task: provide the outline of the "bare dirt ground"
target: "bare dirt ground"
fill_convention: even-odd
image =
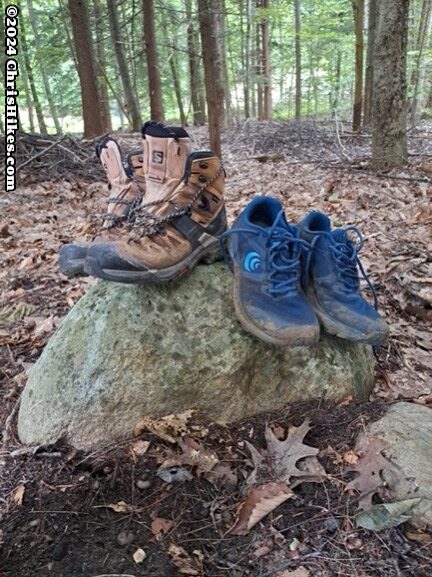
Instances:
[[[351,402],[337,406],[314,403],[285,407],[271,415],[261,415],[230,429],[198,422],[188,430],[235,472],[238,481],[234,488],[221,482],[213,484],[192,470],[194,479],[182,484],[168,484],[154,474],[171,443],[147,431],[138,438],[151,443],[145,454],[135,454],[132,441],[84,456],[63,445],[35,448],[35,454],[22,450],[15,433],[16,410],[27,375],[59,321],[95,280],[62,278],[57,269],[57,253],[61,244],[75,240],[90,240],[105,209],[106,186],[90,146],[85,150],[68,141],[22,168],[20,189],[0,199],[0,288],[0,425],[3,431],[3,446],[0,457],[0,575],[9,577],[40,576],[71,577],[173,575],[300,577],[321,576],[426,576],[432,573],[432,537],[427,531],[405,525],[378,534],[354,528],[353,519],[359,499],[343,490],[352,477],[348,465],[357,433],[389,403],[401,398],[427,404],[431,403],[432,302],[432,127],[410,136],[410,165],[403,171],[377,175],[369,169],[369,136],[355,136],[331,124],[249,122],[223,135],[224,163],[227,171],[226,192],[227,207],[231,220],[255,194],[274,194],[283,202],[289,219],[295,221],[312,208],[328,212],[335,225],[357,225],[366,240],[360,256],[376,288],[382,312],[392,327],[389,344],[376,350],[376,385],[369,403],[361,405]],[[264,423],[276,423],[286,432],[289,426],[300,424],[307,415],[314,425],[305,442],[320,449],[318,457],[329,477],[322,483],[304,483],[295,490],[295,497],[283,503],[245,536],[230,535],[247,476],[253,466],[244,441],[262,448]],[[195,149],[207,148],[205,128],[191,129]],[[121,135],[124,150],[140,145],[139,135]],[[34,154],[33,140],[25,141],[22,156]],[[133,557],[140,548],[146,557],[141,562]]]

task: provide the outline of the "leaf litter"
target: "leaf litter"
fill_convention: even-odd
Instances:
[[[127,453],[105,454],[86,460],[86,469],[62,447],[55,449],[63,458],[47,461],[12,444],[3,458],[9,463],[4,485],[6,497],[25,481],[25,495],[20,506],[0,505],[4,545],[12,574],[46,572],[46,559],[67,540],[72,551],[95,547],[100,540],[85,522],[85,506],[90,511],[111,550],[106,573],[134,573],[137,566],[132,557],[140,543],[151,543],[141,566],[163,575],[173,566],[212,576],[224,571],[241,575],[259,574],[261,558],[278,573],[300,577],[294,572],[312,567],[311,574],[351,576],[351,550],[361,557],[363,574],[375,574],[379,565],[385,577],[399,576],[390,553],[402,537],[380,533],[386,547],[370,533],[356,532],[353,524],[359,502],[373,489],[374,499],[385,494],[385,488],[372,482],[373,474],[361,474],[362,455],[353,442],[369,414],[372,418],[381,402],[405,396],[427,404],[432,373],[430,332],[432,272],[430,263],[432,210],[430,182],[426,182],[430,141],[420,136],[410,141],[412,163],[406,171],[377,175],[367,170],[367,139],[341,133],[342,144],[353,160],[351,166],[344,160],[332,125],[307,123],[257,123],[251,120],[224,135],[224,162],[228,175],[226,190],[228,218],[231,222],[254,194],[274,194],[285,206],[289,220],[295,221],[310,209],[326,210],[336,225],[356,224],[367,239],[361,257],[377,289],[381,310],[390,322],[392,336],[388,345],[377,350],[375,405],[331,407],[324,403],[320,409],[297,410],[297,416],[313,414],[309,444],[297,443],[320,451],[302,457],[286,468],[284,486],[295,493],[260,519],[247,536],[224,535],[237,522],[236,511],[249,492],[271,482],[282,490],[276,471],[284,472],[283,460],[260,447],[266,435],[280,451],[287,428],[304,426],[301,418],[286,418],[286,413],[273,416],[272,434],[255,420],[234,429],[191,425],[191,415],[140,424],[135,441],[152,443],[132,445]],[[69,171],[60,180],[42,181],[28,171],[18,191],[3,196],[0,229],[0,299],[1,423],[5,421],[26,382],[28,368],[34,364],[59,321],[96,280],[85,278],[67,280],[57,272],[58,247],[65,242],[90,240],[105,209],[106,184],[98,180],[89,182]],[[416,555],[416,548],[430,541],[430,533],[406,530],[404,540],[404,562],[418,576],[430,574],[426,561]],[[155,474],[170,450],[179,455],[197,452],[200,458],[189,454],[179,466],[192,477],[186,484],[169,484]],[[67,576],[99,573],[97,548],[82,560],[87,569],[72,569],[81,562],[67,554],[62,561],[48,561]],[[119,570],[125,549],[116,550],[119,530],[144,519],[148,529],[139,524],[137,545],[129,550],[130,560]],[[152,540],[151,521],[175,518],[177,523],[160,541]],[[34,533],[45,514],[62,530]],[[191,129],[195,148],[206,148],[205,128]],[[133,148],[139,141],[139,135],[122,135],[123,149]],[[178,440],[190,436],[203,448],[180,447]],[[135,479],[142,480],[144,490],[134,493]],[[357,477],[349,491],[342,491],[354,473]],[[320,478],[325,490],[307,481]],[[71,506],[71,516],[54,512]],[[345,421],[348,414],[350,424],[338,428],[337,421]],[[63,491],[51,491],[47,485],[64,487]],[[212,451],[219,461],[210,467]],[[260,507],[245,519],[246,527]],[[358,410],[363,416],[359,423],[353,415]],[[253,555],[257,549],[264,557]],[[296,541],[295,551],[288,549]]]

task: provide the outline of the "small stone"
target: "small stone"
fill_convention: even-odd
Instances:
[[[144,490],[150,488],[151,484],[152,484],[150,480],[147,480],[139,479],[136,481],[136,485],[139,489]]]
[[[132,531],[128,530],[121,530],[117,536],[117,541],[119,545],[124,546],[131,544],[134,540],[135,539],[135,535]]]
[[[53,561],[59,561],[63,559],[66,555],[68,550],[68,545],[66,541],[60,541],[60,542],[56,544],[53,550],[52,557]]]
[[[326,530],[333,533],[334,532],[338,529],[340,525],[338,521],[333,517],[328,517],[330,518],[326,518],[324,522],[324,526]]]

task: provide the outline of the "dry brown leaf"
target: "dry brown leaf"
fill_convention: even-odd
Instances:
[[[283,440],[285,437],[285,429],[277,423],[271,423],[270,422],[269,427],[272,431],[278,440]]]
[[[16,505],[21,506],[23,502],[23,499],[25,491],[25,487],[22,483],[13,490],[11,495],[13,501]]]
[[[179,414],[172,414],[156,419],[144,418],[139,421],[134,428],[133,434],[136,436],[140,435],[144,430],[148,430],[155,435],[172,444],[176,443],[178,437],[187,432],[187,423],[194,413],[194,410],[189,410]]]
[[[147,555],[143,549],[142,548],[138,548],[133,554],[133,559],[136,564],[140,564],[141,563],[146,559]]]
[[[278,479],[282,481],[290,482],[291,477],[303,478],[307,478],[311,479],[311,474],[307,470],[303,470],[297,467],[297,462],[308,457],[314,457],[318,454],[319,450],[303,443],[304,438],[311,428],[309,424],[309,419],[307,419],[298,427],[290,426],[287,438],[282,441],[278,440],[271,429],[268,426],[265,431],[265,435],[268,451],[270,456],[273,460],[273,468]],[[319,473],[314,480],[318,481],[322,480],[322,476]],[[319,463],[316,469],[319,470]]]
[[[130,505],[123,501],[118,501],[120,502],[104,505],[102,506],[110,509],[118,513],[127,513],[136,511],[136,507],[135,509],[132,505]]]
[[[138,440],[134,442],[133,442],[130,448],[130,452],[133,458],[136,459],[144,455],[147,451],[150,445],[149,441],[142,440]]]
[[[382,451],[387,448],[386,444],[381,440],[377,438],[362,436],[357,443],[355,451],[359,456],[358,461],[350,466],[347,470],[359,473],[356,478],[346,485],[345,490],[347,491],[354,490],[360,492],[359,509],[368,509],[372,507],[372,497],[383,485],[383,481],[381,477],[382,471],[394,468],[394,465],[382,455]]]
[[[347,463],[353,465],[357,463],[359,459],[358,455],[353,451],[351,449],[350,451],[346,451],[343,456],[343,460]]]
[[[235,535],[245,535],[260,521],[268,514],[289,498],[293,496],[292,490],[283,482],[269,482],[254,488],[250,489],[245,499],[240,505],[238,509],[236,522],[228,532]]]
[[[190,575],[203,575],[203,569],[202,565],[203,557],[201,551],[194,551],[193,554],[195,558],[193,558],[187,553],[185,549],[175,544],[171,544],[168,550],[168,554],[169,554],[173,563],[181,574]]]
[[[162,540],[162,537],[170,532],[174,524],[172,520],[164,518],[158,517],[152,520],[150,528],[152,533],[158,541]]]

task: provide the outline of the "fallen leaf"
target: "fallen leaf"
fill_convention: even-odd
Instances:
[[[203,575],[203,569],[202,564],[203,558],[201,551],[194,551],[193,554],[196,558],[194,559],[187,553],[185,549],[172,543],[169,547],[168,552],[172,561],[181,574],[190,575]]]
[[[118,513],[127,513],[136,511],[136,507],[135,509],[132,505],[130,505],[123,501],[119,501],[119,502],[100,506],[105,507],[110,509]]]
[[[4,307],[0,309],[0,326],[4,326],[10,323],[21,320],[30,315],[34,311],[36,307],[30,303],[20,302],[15,305],[9,305]]]
[[[142,548],[138,548],[133,554],[133,559],[136,564],[140,564],[141,563],[146,559],[147,555],[143,549]]]
[[[283,482],[269,482],[249,490],[245,499],[240,505],[238,509],[236,521],[233,526],[229,531],[230,534],[237,535],[245,535],[260,521],[267,515],[285,501],[293,496],[292,490]]]
[[[150,526],[152,534],[154,535],[157,541],[161,540],[163,536],[170,532],[174,524],[173,520],[157,517],[152,521]]]
[[[285,429],[277,423],[270,423],[269,426],[275,436],[278,440],[282,440],[285,439]]]
[[[156,419],[144,418],[140,420],[134,428],[133,434],[136,436],[140,435],[144,430],[148,430],[157,436],[168,442],[173,444],[176,443],[177,437],[187,432],[187,423],[194,413],[194,410],[189,410],[179,414],[172,414]]]
[[[23,499],[25,491],[25,486],[21,484],[16,487],[12,492],[12,499],[13,501],[16,505],[21,506],[23,502]]]
[[[351,464],[355,464],[358,462],[359,458],[357,454],[353,451],[352,450],[350,451],[346,451],[343,456],[343,459],[346,463]]]
[[[355,472],[359,475],[345,486],[345,490],[348,491],[354,490],[360,492],[359,509],[370,509],[372,506],[372,496],[384,485],[381,476],[383,469],[394,469],[394,465],[382,455],[382,451],[388,447],[379,439],[362,436],[357,443],[355,451],[359,456],[358,461],[350,466],[347,470]]]
[[[144,455],[147,451],[150,445],[149,441],[142,440],[138,440],[131,444],[130,450],[132,457],[136,459]]]
[[[415,498],[392,503],[377,504],[365,511],[358,513],[354,518],[356,526],[378,532],[390,528],[395,527],[409,520],[411,517],[413,509],[422,501],[422,498]]]
[[[278,440],[271,429],[268,426],[265,431],[265,436],[269,455],[273,460],[273,469],[278,479],[282,481],[290,482],[291,477],[304,478],[311,477],[311,473],[296,466],[299,460],[309,457],[314,457],[318,454],[319,450],[303,443],[304,438],[311,428],[309,424],[310,420],[306,419],[299,427],[290,426],[287,438],[282,441]],[[323,480],[319,474],[317,480]],[[320,468],[316,466],[316,471]]]
[[[189,481],[193,479],[193,475],[186,469],[178,466],[169,466],[167,467],[162,467],[157,470],[157,475],[164,481],[168,483],[180,483],[185,481]]]
[[[296,569],[292,570],[285,570],[281,572],[278,572],[273,575],[273,577],[310,577],[311,574],[310,574],[309,570],[302,566],[301,566]]]

